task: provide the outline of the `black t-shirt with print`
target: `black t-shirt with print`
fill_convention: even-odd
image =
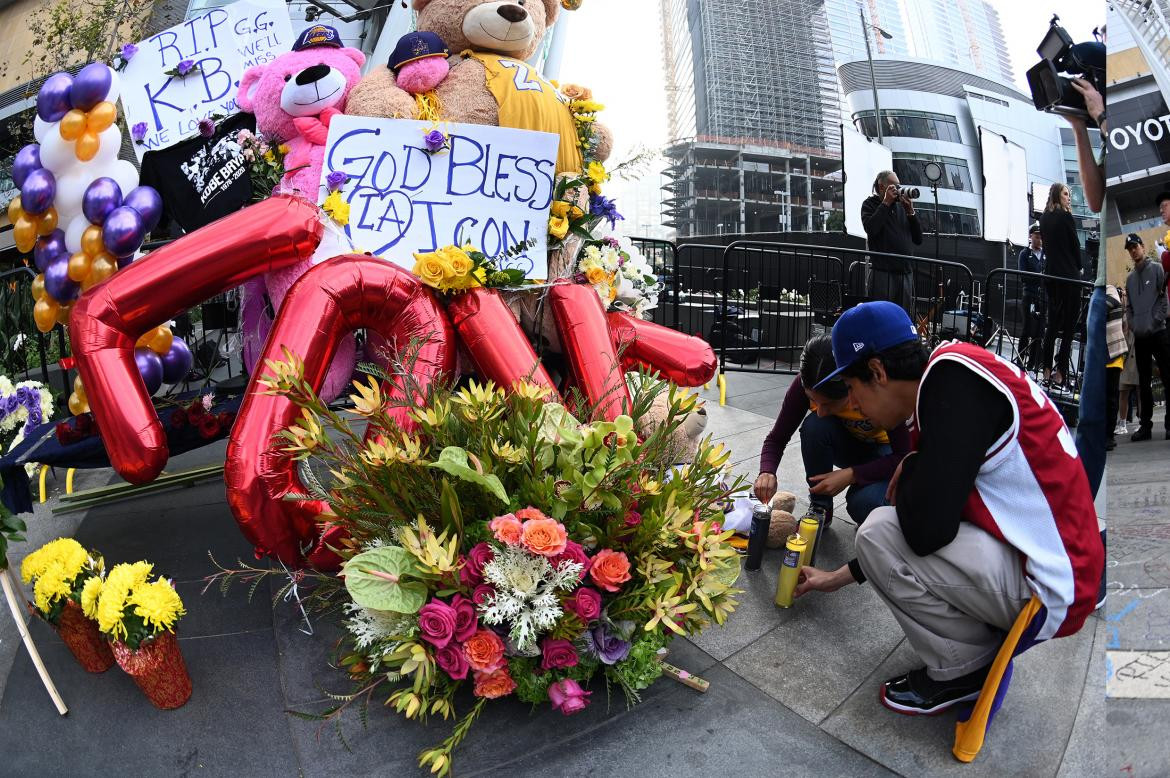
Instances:
[[[143,159],[140,182],[158,189],[163,202],[163,216],[155,234],[165,234],[167,226],[173,221],[185,232],[191,232],[243,207],[250,202],[251,188],[247,163],[236,140],[237,133],[243,129],[254,131],[256,118],[251,114],[241,113],[221,121],[212,137],[197,136],[165,149],[147,152]]]

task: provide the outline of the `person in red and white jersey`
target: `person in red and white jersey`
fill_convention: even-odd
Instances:
[[[890,485],[889,506],[876,509],[856,533],[856,560],[834,572],[803,567],[796,595],[812,590],[831,592],[852,581],[869,581],[893,613],[925,666],[883,683],[881,700],[886,707],[908,714],[933,714],[977,696],[1006,631],[1034,593],[1043,605],[1037,639],[1067,636],[1079,630],[1097,601],[1104,554],[1089,484],[1072,437],[1050,398],[1017,367],[975,344],[945,343],[928,357],[906,312],[889,302],[872,302],[848,310],[832,329],[837,372],[824,380],[844,380],[856,409],[886,429],[900,423],[909,424],[916,449],[904,459]]]

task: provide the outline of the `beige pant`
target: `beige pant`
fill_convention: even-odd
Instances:
[[[893,507],[877,507],[856,532],[856,554],[867,579],[898,620],[910,644],[926,664],[930,677],[936,680],[954,679],[990,663],[1018,614],[1031,597],[1018,552],[968,522],[961,522],[957,536],[951,543],[931,555],[919,556],[907,545]]]

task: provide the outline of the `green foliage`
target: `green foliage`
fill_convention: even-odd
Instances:
[[[154,4],[153,0],[58,0],[50,4],[46,4],[26,19],[25,23],[34,38],[21,63],[32,68],[31,77],[45,76],[69,67],[95,61],[110,62],[121,44],[140,41]],[[0,64],[0,77],[6,76],[9,63]]]
[[[646,688],[662,674],[662,666],[656,652],[667,644],[666,637],[660,632],[643,633],[642,637],[632,644],[630,652],[625,661],[611,667],[607,672],[623,687],[638,691]]]
[[[405,577],[418,574],[418,569],[412,556],[404,549],[394,546],[375,547],[354,556],[343,567],[346,588],[355,603],[364,607],[378,610],[409,614],[418,612],[426,601],[428,591],[426,585],[419,581],[401,581]]]
[[[468,453],[463,449],[456,446],[447,446],[441,451],[438,460],[428,465],[468,482],[477,484],[499,499],[505,506],[508,502],[508,497],[498,477],[494,475],[485,475],[468,465]]]

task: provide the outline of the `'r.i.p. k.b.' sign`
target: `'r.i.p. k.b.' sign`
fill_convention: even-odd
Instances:
[[[338,115],[331,120],[323,161],[319,202],[325,202],[328,174],[339,171],[348,175],[341,194],[350,207],[346,233],[359,251],[368,251],[410,269],[414,264],[413,252],[429,252],[448,245],[470,243],[489,257],[497,258],[527,240],[535,243],[500,264],[521,269],[531,278],[547,277],[547,233],[549,209],[555,191],[555,166],[560,138],[554,134],[481,125],[448,123],[442,126],[448,137],[448,148],[434,154],[427,151],[423,138],[432,127],[428,122]]]

